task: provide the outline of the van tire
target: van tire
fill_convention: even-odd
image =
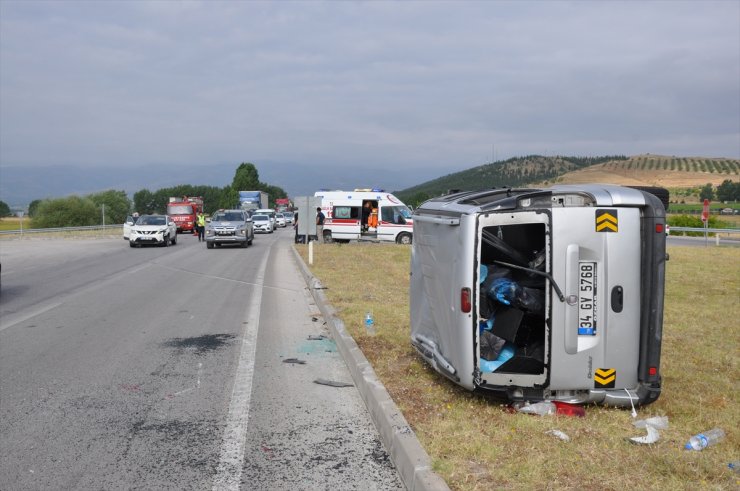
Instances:
[[[214,243],[210,241],[207,241],[206,244],[207,249],[213,249],[214,247]]]
[[[334,242],[331,231],[330,230],[327,230],[323,231],[323,242],[326,243],[332,243]]]
[[[670,194],[668,189],[662,187],[644,186],[629,186],[627,187],[652,194],[658,198],[662,203],[666,211],[668,210],[669,206],[669,198]]]
[[[412,244],[412,235],[404,232],[399,234],[396,239],[396,243],[401,244],[408,245]]]

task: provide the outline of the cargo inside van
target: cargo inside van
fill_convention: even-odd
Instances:
[[[549,334],[548,323],[549,319],[548,278],[549,254],[548,215],[543,213],[518,213],[481,216],[479,228],[479,254],[477,306],[479,328],[478,332],[479,366],[482,382],[499,386],[514,385],[528,387],[544,383],[547,379]]]

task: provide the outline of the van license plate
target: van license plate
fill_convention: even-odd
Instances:
[[[579,318],[578,335],[596,335],[596,330],[596,262],[590,261],[579,261]]]

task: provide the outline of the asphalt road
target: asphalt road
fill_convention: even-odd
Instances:
[[[667,237],[667,245],[670,246],[674,245],[677,246],[700,247],[715,247],[719,245],[726,247],[740,247],[740,237],[738,234],[734,234],[730,237],[721,237],[718,245],[716,237],[695,237],[672,235]]]
[[[64,489],[306,489],[403,489],[401,482],[380,441],[357,390],[293,261],[291,229],[256,236],[253,247],[207,249],[192,236],[180,236],[176,247],[131,249],[123,239],[1,240],[2,281],[0,291],[0,487],[5,490]],[[351,384],[345,388],[314,383],[319,380]]]

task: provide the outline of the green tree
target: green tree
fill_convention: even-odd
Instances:
[[[231,185],[225,187],[221,190],[221,194],[218,202],[219,204],[219,208],[229,209],[233,208],[238,207],[239,198],[238,191],[234,189]]]
[[[231,185],[234,191],[247,191],[260,190],[259,174],[253,163],[241,163],[237,168]]]
[[[126,217],[131,212],[131,203],[125,191],[119,191],[109,190],[88,195],[88,198],[91,199],[98,209],[101,210],[101,219],[102,217],[102,207],[105,206],[105,224],[119,224],[124,222]]]
[[[39,205],[42,201],[38,199],[31,201],[28,207],[28,213],[29,217],[33,217],[36,215],[37,209]]]
[[[141,214],[149,214],[153,213],[155,209],[154,194],[147,189],[143,189],[136,192],[133,197],[134,199],[134,206],[133,210]]]
[[[32,226],[35,228],[44,228],[99,225],[100,221],[100,213],[94,202],[90,199],[77,196],[72,196],[64,198],[44,200],[39,205],[35,216],[32,220]]]
[[[717,199],[724,202],[729,201],[736,201],[740,200],[740,181],[734,183],[730,180],[726,179],[718,186],[717,191]]]
[[[4,217],[9,216],[11,215],[11,211],[9,205],[3,201],[0,201],[0,216]]]
[[[703,188],[702,186],[699,196],[701,200],[713,200],[714,196],[714,191],[712,186],[711,183],[707,183]]]
[[[264,184],[260,184],[259,190],[266,192],[268,195],[268,207],[275,208],[275,199],[286,198],[289,196],[287,194],[281,187]]]

